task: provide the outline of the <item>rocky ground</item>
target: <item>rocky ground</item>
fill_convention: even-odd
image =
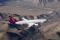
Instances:
[[[36,16],[39,15],[41,17],[40,15],[43,15],[43,17],[42,18],[45,18],[48,19],[48,21],[42,24],[41,24],[41,27],[38,28],[39,29],[39,32],[38,32],[31,37],[28,37],[28,39],[27,40],[60,40],[60,36],[57,35],[57,32],[60,32],[60,7],[58,5],[57,6],[54,6],[50,8],[50,7],[46,7],[46,8],[31,8],[30,6],[29,8],[25,8],[25,6],[23,7],[19,5],[19,6],[11,5],[11,6],[0,6],[0,11],[3,15],[5,15],[4,17],[7,18],[2,21],[0,21],[0,28],[2,28],[3,29],[2,32],[0,32],[0,40],[4,40],[4,36],[8,28],[8,25],[7,26],[6,19],[8,18],[6,17],[6,15],[8,16],[8,15],[11,15],[11,14],[17,14],[23,16],[23,15],[29,16],[29,15]],[[49,13],[50,11],[54,11],[55,12],[55,11],[58,11],[56,13],[52,13],[51,14]],[[5,15],[6,14],[6,15]],[[6,40],[7,40],[7,39]]]
[[[31,37],[27,37],[29,38],[26,40],[30,39],[28,40],[49,40],[47,39],[56,40],[60,40],[59,36],[55,33],[58,32],[60,32],[60,15],[57,11],[56,13],[46,14],[40,14],[43,15],[39,17],[43,18],[47,18],[49,20],[43,24],[41,24],[41,27],[38,27],[39,31]],[[4,31],[0,33],[1,37],[0,35],[0,38],[3,38],[1,40],[3,39],[4,35],[6,32],[8,28],[8,26],[6,22],[7,21],[0,21],[0,28],[4,29],[1,31]],[[3,14],[2,12],[3,15],[6,14],[5,17],[6,19],[6,15],[10,15],[5,13]],[[3,20],[4,20],[4,19],[3,18]]]

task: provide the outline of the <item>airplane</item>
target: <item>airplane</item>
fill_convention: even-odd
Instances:
[[[20,25],[24,24],[28,24],[28,27],[30,27],[34,25],[38,25],[38,23],[43,23],[47,21],[47,19],[40,19],[28,20],[23,17],[22,19],[24,20],[20,21],[19,21],[14,24],[20,24]]]

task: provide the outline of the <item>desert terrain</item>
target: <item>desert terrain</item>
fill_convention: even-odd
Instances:
[[[26,40],[60,40],[60,36],[57,35],[57,32],[60,32],[60,8],[59,3],[56,7],[57,2],[55,5],[50,7],[51,6],[45,7],[44,8],[42,7],[43,8],[38,7],[37,8],[35,7],[36,8],[32,7],[34,8],[28,7],[30,8],[19,5],[17,7],[16,5],[4,6],[0,6],[0,12],[3,13],[7,13],[8,15],[8,13],[12,14],[16,14],[24,16],[24,15],[29,16],[29,15],[36,16],[44,14],[47,14],[48,16],[49,17],[44,17],[48,19],[48,21],[40,25],[42,26],[38,28],[39,30],[39,32],[38,32],[31,37],[27,37],[29,38]],[[0,21],[0,28],[4,29],[2,30],[4,31],[0,33],[0,40],[4,40],[4,36],[7,30],[8,30],[8,26],[6,22],[4,21]],[[48,12],[53,11],[59,12],[57,14],[53,13],[49,14],[51,13]],[[7,39],[5,38],[5,40],[9,40]]]

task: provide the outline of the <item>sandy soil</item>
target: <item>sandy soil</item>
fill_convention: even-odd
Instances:
[[[40,8],[39,10],[38,8],[34,8],[34,9],[29,8],[28,9],[21,6],[0,6],[0,12],[2,12],[2,13],[12,13],[12,14],[19,14],[19,15],[33,15],[33,16],[36,16],[41,14],[44,14],[45,13],[45,14],[48,13],[48,11],[52,10],[52,9],[56,9],[58,12],[60,9],[59,9],[60,7],[59,8],[58,7],[57,8],[56,7],[54,8],[53,6],[52,9],[49,9],[49,8],[47,9]],[[37,35],[35,35],[33,36],[35,40],[36,39],[36,40],[40,40],[41,37],[42,37],[42,40],[46,39],[47,40],[47,39],[59,40],[59,37],[56,34],[57,31],[59,31],[60,32],[60,21],[55,21],[55,22],[48,22],[43,24],[41,27],[41,28],[39,28],[40,32],[43,34],[40,35],[40,33],[39,33],[39,35],[37,36]],[[4,29],[6,30],[6,27],[8,27],[6,26],[7,24],[6,25],[3,25],[3,24],[0,25]],[[5,30],[4,32],[6,32]],[[43,35],[43,37],[41,35]],[[2,26],[3,26],[3,27]],[[3,33],[2,33],[3,34]],[[2,36],[1,36],[2,37]],[[35,37],[34,37],[35,36]],[[37,37],[36,37],[37,36]],[[38,37],[38,38],[37,37]],[[37,38],[37,39],[36,38]]]

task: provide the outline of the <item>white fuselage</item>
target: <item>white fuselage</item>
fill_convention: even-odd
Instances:
[[[42,23],[46,21],[46,19],[35,19],[33,20],[24,20],[16,22],[16,24],[23,24],[34,23]]]

